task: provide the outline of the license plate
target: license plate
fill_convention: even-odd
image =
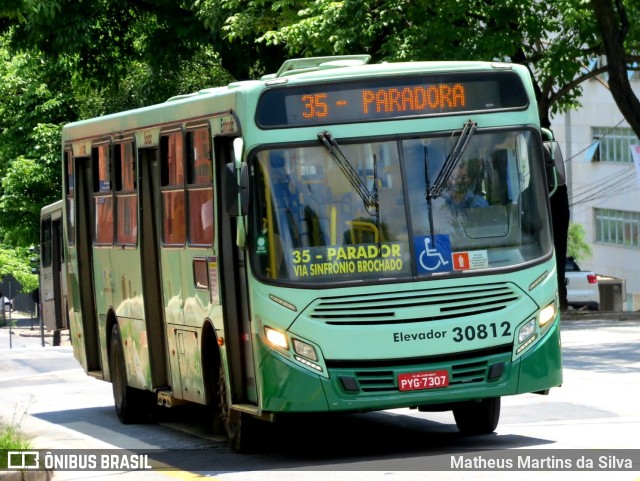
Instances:
[[[441,388],[447,387],[449,383],[448,374],[448,370],[440,370],[436,371],[399,374],[398,377],[398,386],[400,391],[411,391],[428,389]]]

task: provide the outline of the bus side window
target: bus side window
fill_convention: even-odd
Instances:
[[[110,145],[106,142],[92,149],[94,180],[93,184],[95,216],[94,237],[95,243],[101,245],[109,245],[113,244],[114,236],[113,188],[111,177],[111,158]]]
[[[43,219],[41,226],[41,246],[40,250],[41,264],[42,267],[50,267],[52,263],[52,225],[51,218],[47,217],[46,219]]]
[[[67,240],[69,245],[75,245],[75,192],[74,169],[73,162],[74,160],[72,151],[69,149],[65,149],[64,156],[65,169],[64,182],[64,192],[66,202],[65,207],[67,214]]]
[[[184,144],[182,132],[174,132],[161,137],[161,186],[163,210],[163,242],[168,245],[184,245],[186,238],[184,175]]]
[[[137,238],[137,226],[138,222],[137,215],[136,172],[133,151],[133,142],[126,142],[115,145],[116,187],[117,224],[116,235],[118,244],[131,245],[135,245]]]
[[[212,171],[211,147],[209,129],[201,128],[187,133],[187,152],[188,156],[187,169],[188,173],[187,184],[189,212],[189,243],[197,245],[212,245],[214,238]]]

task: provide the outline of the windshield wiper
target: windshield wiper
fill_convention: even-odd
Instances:
[[[439,197],[442,193],[444,186],[451,175],[460,158],[461,158],[471,138],[474,134],[478,123],[470,119],[464,123],[463,128],[458,139],[446,159],[433,185],[428,192],[428,198],[434,199]]]
[[[428,206],[428,212],[429,228],[432,240],[436,239],[434,236],[435,232],[434,227],[433,211],[432,198],[430,194],[431,185],[430,180],[430,160],[428,154],[428,147],[424,145],[424,155],[423,159],[424,163],[425,181],[426,190],[425,192],[425,196]]]
[[[373,192],[369,190],[364,182],[345,155],[331,133],[327,131],[321,131],[318,135],[319,140],[323,143],[332,157],[336,162],[351,185],[362,200],[366,210],[369,215],[376,216],[379,214],[379,207],[377,191],[377,164],[374,159],[374,178],[374,187]]]

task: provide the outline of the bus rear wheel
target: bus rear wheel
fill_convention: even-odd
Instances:
[[[152,393],[145,391],[133,388],[127,385],[127,373],[121,334],[117,324],[113,326],[110,347],[109,365],[114,401],[116,412],[121,423],[126,424],[138,423],[148,421],[153,410],[152,399]]]
[[[453,412],[456,424],[461,433],[467,435],[480,435],[492,433],[496,428],[499,422],[501,403],[500,397],[495,398],[489,398],[466,402],[462,403],[453,409]]]
[[[227,394],[224,369],[221,365],[220,370],[218,389],[219,401],[219,415],[226,432],[229,446],[233,450],[240,453],[246,453],[255,451],[257,438],[256,433],[258,421],[250,415],[231,408],[227,400]]]

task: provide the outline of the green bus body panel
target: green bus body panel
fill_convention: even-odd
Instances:
[[[279,305],[269,298],[273,287],[255,283],[252,302],[255,315],[263,325],[287,331],[292,335],[317,346],[322,359],[336,360],[397,359],[479,350],[507,344],[514,344],[518,328],[534,316],[538,310],[555,301],[557,288],[555,262],[553,257],[546,262],[523,271],[446,280],[374,285],[365,288],[312,290],[279,290],[278,296],[299,308],[296,313]],[[493,312],[478,312],[473,305],[461,305],[459,311],[451,314],[448,318],[438,319],[440,304],[432,300],[429,295],[448,303],[451,295],[457,292],[471,293],[485,301],[492,296],[492,291],[496,292]],[[362,323],[352,317],[353,313],[347,306],[359,306],[362,312],[372,316],[365,319],[369,322]],[[480,327],[488,334],[470,339],[465,334],[466,326]],[[521,286],[528,286],[541,276],[545,277],[528,293]],[[332,323],[327,323],[323,317],[329,313]],[[391,322],[381,314],[389,316],[389,311],[393,314]]]
[[[68,288],[69,290],[67,298],[69,303],[68,311],[69,309],[70,336],[74,357],[79,363],[85,371],[89,371],[88,367],[84,337],[84,330],[82,318],[82,312],[80,308],[73,303],[78,301],[78,297],[77,293],[78,291],[73,284],[77,285],[77,276],[68,275]]]
[[[521,359],[519,376],[520,378],[517,394],[541,391],[561,385],[563,381],[561,344],[560,323],[560,316],[558,316],[554,322],[553,326],[546,334],[545,339],[534,346],[536,347]]]
[[[279,412],[364,411],[466,401],[474,399],[512,395],[545,390],[562,384],[562,370],[559,353],[559,317],[543,339],[539,341],[535,348],[513,362],[510,353],[493,355],[456,361],[404,365],[400,368],[391,367],[381,368],[330,369],[330,378],[323,378],[289,362],[277,353],[263,346],[261,353],[261,366],[263,373],[263,386],[262,397],[265,401],[263,408],[268,411]],[[398,390],[397,377],[401,373],[428,372],[443,369],[462,372],[457,378],[450,377],[450,385],[444,388],[402,392]],[[369,392],[348,392],[341,383],[340,377],[367,380]],[[504,369],[500,377],[495,380],[487,380],[488,366],[504,362]],[[478,366],[482,380],[468,380],[479,375],[469,372],[468,365]]]
[[[297,362],[291,353],[284,354],[263,345],[260,358],[263,386],[261,397],[264,411],[374,410],[462,401],[473,399],[542,391],[562,384],[562,370],[559,327],[559,315],[537,330],[534,342],[518,353],[517,329],[535,316],[539,309],[554,301],[556,293],[555,258],[551,259],[531,269],[509,273],[465,279],[464,284],[478,290],[493,283],[508,284],[517,298],[499,312],[447,320],[377,326],[366,325],[326,326],[306,315],[318,299],[318,292],[308,292],[308,299],[298,297],[299,305],[306,306],[298,315],[273,303],[268,297],[269,287],[256,287],[256,292],[266,291],[253,299],[254,310],[263,325],[288,329],[292,335],[313,343],[320,357],[316,364],[326,369],[320,375]],[[355,289],[343,298],[347,301],[370,297],[372,303],[377,300],[389,306],[393,305],[388,299],[390,293],[410,295],[423,289],[454,289],[459,282],[452,280],[411,283],[412,290],[405,284],[386,285]],[[450,384],[447,388],[407,392],[398,391],[398,374],[440,371],[447,370]],[[452,328],[457,326],[463,334],[465,326],[489,325],[493,321],[500,322],[509,320],[511,336],[482,340],[455,342],[450,335]],[[420,316],[429,317],[429,306],[423,306],[414,311],[413,307],[395,311],[398,318]],[[366,386],[367,392],[348,392],[343,386],[339,378],[350,378],[360,387]],[[488,372],[492,365],[503,365],[498,379],[488,380]],[[334,297],[340,289],[321,291],[321,299]],[[418,336],[420,332],[447,332],[442,337]],[[408,338],[400,342],[394,341],[394,333],[399,331]],[[527,294],[516,287],[532,285],[542,277]],[[324,396],[319,395],[318,382],[323,386]],[[289,301],[284,288],[279,294]]]
[[[262,386],[261,397],[263,410],[274,412],[325,412],[330,410],[324,391],[321,377],[290,363],[280,355],[275,353],[263,344],[258,341],[259,351],[259,366],[262,378]]]
[[[93,251],[94,271],[94,278],[103,282],[96,282],[96,307],[98,312],[101,355],[103,370],[108,369],[108,340],[110,336],[107,312],[115,311],[123,342],[124,359],[127,366],[128,384],[133,387],[144,389],[152,389],[149,350],[149,344],[145,322],[141,274],[139,269],[130,268],[139,263],[140,255],[138,249],[131,249],[95,247]]]

